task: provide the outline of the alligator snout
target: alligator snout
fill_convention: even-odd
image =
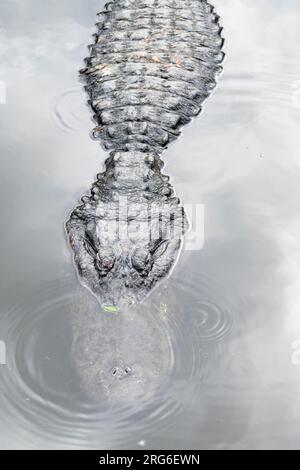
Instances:
[[[111,375],[117,379],[123,379],[131,375],[132,375],[132,369],[130,368],[132,367],[120,365],[122,366],[117,366],[113,367],[111,371]]]

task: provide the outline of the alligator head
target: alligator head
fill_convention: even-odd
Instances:
[[[182,237],[187,227],[187,221],[183,210],[177,198],[173,198],[160,205],[145,203],[129,205],[125,211],[120,200],[113,204],[109,202],[85,203],[73,212],[66,226],[76,265],[81,282],[93,293],[105,308],[110,309],[118,308],[122,304],[130,304],[136,301],[142,301],[158,282],[168,275],[176,261],[181,247]]]

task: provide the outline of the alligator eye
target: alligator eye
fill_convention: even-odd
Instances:
[[[139,272],[143,272],[147,267],[151,266],[151,256],[149,251],[145,248],[138,248],[133,254],[131,259],[133,267]]]
[[[91,229],[91,225],[92,223],[90,222],[87,227],[85,234],[84,241],[84,245],[87,252],[92,258],[95,258],[97,252],[96,243],[93,237]]]
[[[107,273],[113,269],[115,262],[115,257],[113,253],[109,250],[99,250],[96,256],[95,261],[95,265],[98,271],[101,276],[105,276]]]
[[[153,258],[156,259],[163,255],[165,252],[168,246],[168,242],[165,240],[161,241],[161,240],[157,242],[151,251]]]
[[[94,247],[91,242],[87,239],[84,239],[84,246],[87,252],[90,256],[94,258],[96,254],[96,251]]]

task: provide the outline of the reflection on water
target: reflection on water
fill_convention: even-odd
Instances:
[[[227,56],[219,86],[205,106],[203,114],[185,130],[182,138],[167,151],[164,157],[179,194],[185,202],[205,204],[205,247],[199,252],[184,252],[171,278],[151,296],[141,308],[140,327],[138,313],[131,312],[135,327],[126,326],[128,315],[109,338],[110,322],[91,314],[98,326],[92,340],[101,344],[99,356],[76,356],[76,336],[82,348],[89,338],[83,322],[87,307],[93,312],[94,298],[89,301],[75,277],[62,226],[77,197],[89,188],[105,157],[103,151],[88,136],[93,126],[77,76],[91,36],[95,13],[103,3],[95,0],[26,1],[1,2],[0,13],[5,22],[0,32],[0,80],[6,84],[6,104],[0,104],[2,161],[1,202],[1,296],[0,341],[6,348],[6,365],[0,365],[0,448],[131,448],[143,445],[147,448],[207,448],[218,449],[273,448],[298,448],[300,371],[293,347],[300,338],[299,299],[299,170],[297,125],[300,109],[299,59],[299,3],[294,0],[283,2],[266,0],[256,3],[240,0],[214,1],[225,28]],[[135,367],[146,364],[155,385],[149,395],[135,401],[125,400],[110,402],[102,391],[97,396],[98,363],[112,340],[112,365],[120,350],[118,340],[132,364],[138,342],[126,349],[129,333],[141,329],[147,339],[147,324],[162,335],[148,341],[147,357],[139,356]],[[162,362],[154,352],[156,343],[165,353]],[[147,382],[148,374],[138,377]],[[85,368],[80,359],[88,361]]]
[[[169,286],[156,291],[155,301],[145,302],[134,311],[106,315],[84,289],[79,289],[76,280],[67,278],[50,283],[32,293],[18,293],[19,304],[3,306],[2,331],[8,345],[7,366],[2,372],[1,397],[6,405],[1,411],[1,420],[9,427],[12,419],[17,420],[22,416],[22,422],[14,433],[24,446],[29,446],[32,439],[43,438],[43,445],[85,447],[95,448],[135,446],[142,438],[153,445],[153,441],[184,413],[187,404],[196,412],[206,410],[199,400],[204,400],[203,391],[212,369],[219,367],[222,357],[216,343],[229,333],[230,318],[234,311],[224,310],[211,303],[216,291],[223,292],[207,278],[197,279],[194,272],[192,284],[182,284],[180,279],[173,279]],[[129,377],[121,377],[119,358],[129,370]],[[200,306],[194,303],[196,285],[201,293],[202,302]],[[221,301],[231,310],[230,300],[225,298]],[[117,368],[117,377],[113,372]],[[179,298],[182,305],[177,305]]]

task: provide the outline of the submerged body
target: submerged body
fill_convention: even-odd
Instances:
[[[216,84],[215,79],[221,69],[220,64],[223,60],[221,30],[215,10],[204,0],[116,0],[106,5],[104,12],[100,14],[94,44],[90,47],[91,53],[82,72],[97,126],[93,132],[94,138],[100,141],[110,153],[104,172],[98,175],[90,194],[82,199],[82,204],[73,211],[66,227],[81,281],[105,305],[118,306],[123,299],[128,305],[136,300],[143,300],[160,279],[169,274],[177,259],[184,234],[188,227],[186,216],[179,199],[175,196],[168,177],[160,172],[163,165],[160,156],[170,142],[179,136],[181,128],[199,114],[201,106]]]
[[[162,301],[157,315],[153,319],[153,307],[143,308],[136,306],[118,313],[108,312],[100,312],[98,301],[92,301],[87,293],[81,293],[76,299],[70,318],[72,329],[72,355],[75,367],[78,374],[82,390],[86,395],[97,403],[106,402],[121,405],[127,405],[134,404],[136,400],[147,400],[159,389],[172,371],[173,361],[172,343],[166,310]]]

